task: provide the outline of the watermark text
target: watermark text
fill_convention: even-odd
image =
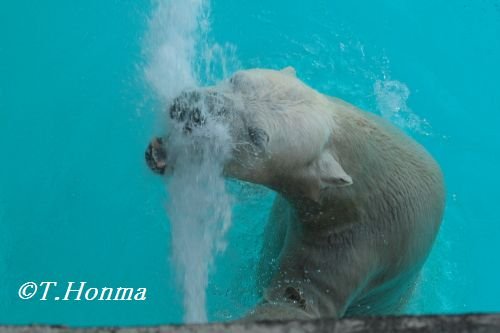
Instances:
[[[147,288],[113,287],[104,287],[100,288],[89,286],[87,282],[71,282],[61,283],[53,281],[45,281],[37,283],[29,281],[21,285],[18,291],[19,298],[23,300],[34,299],[42,301],[48,301],[52,300],[59,301],[146,301],[147,297]]]

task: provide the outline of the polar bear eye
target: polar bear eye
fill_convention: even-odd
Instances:
[[[237,81],[234,76],[230,78],[229,82],[231,86],[235,87],[237,86],[236,82],[237,84]]]
[[[242,81],[243,79],[243,75],[240,73],[236,73],[231,77],[229,81],[231,85],[235,86],[236,87],[241,86]]]
[[[248,129],[248,133],[251,141],[255,146],[262,150],[264,150],[266,146],[269,141],[269,136],[266,131],[260,128],[253,127],[249,127]]]

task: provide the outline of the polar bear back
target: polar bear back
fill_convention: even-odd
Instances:
[[[287,284],[283,281],[299,281],[305,277],[310,283],[298,285],[308,304],[306,312],[313,316],[356,314],[393,314],[404,302],[431,248],[442,218],[445,197],[443,179],[439,166],[420,144],[415,142],[394,126],[377,116],[364,112],[345,102],[332,98],[330,107],[323,112],[333,113],[336,125],[327,147],[354,181],[347,187],[332,188],[324,190],[319,204],[308,201],[291,203],[295,208],[295,213],[288,213],[288,221],[274,221],[271,216],[270,225],[277,223],[281,231],[284,222],[288,225],[280,258],[280,272],[270,284],[265,297],[268,301],[279,300],[286,292]],[[285,200],[278,198],[275,204],[277,211],[289,209]]]
[[[387,121],[375,115],[362,111],[347,103],[337,99],[332,99],[336,119],[339,126],[338,133],[332,135],[332,146],[344,168],[353,177],[353,185],[347,190],[353,196],[365,215],[360,222],[374,224],[382,231],[397,232],[392,241],[395,246],[391,251],[397,250],[399,254],[408,252],[410,263],[415,264],[415,256],[424,260],[435,237],[442,219],[445,197],[443,176],[437,163],[423,147]],[[390,262],[394,262],[391,255]]]

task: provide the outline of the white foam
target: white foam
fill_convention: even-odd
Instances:
[[[231,199],[226,190],[224,180],[221,174],[224,162],[230,155],[230,142],[228,130],[221,124],[208,120],[203,128],[194,130],[190,135],[184,135],[180,128],[171,128],[169,144],[170,163],[175,166],[173,174],[168,183],[168,191],[170,199],[167,205],[167,209],[171,224],[172,244],[173,257],[179,277],[184,289],[185,322],[207,322],[206,305],[206,292],[210,267],[213,262],[214,254],[225,249],[225,235],[231,224]]]
[[[210,0],[153,0],[153,12],[149,19],[148,26],[148,31],[144,39],[143,54],[145,59],[144,74],[146,81],[160,100],[164,103],[169,101],[187,88],[197,87],[201,83],[214,83],[221,79],[226,77],[240,67],[236,54],[236,47],[228,43],[220,44],[210,39]]]
[[[196,75],[194,69],[197,46],[201,32],[202,27],[199,23],[208,10],[208,3],[204,0],[154,0],[154,8],[148,24],[148,32],[146,36],[143,51],[146,61],[144,76],[153,90],[163,102],[167,102],[176,96],[183,90],[197,85]]]

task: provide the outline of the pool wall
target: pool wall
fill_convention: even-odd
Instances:
[[[128,328],[92,328],[80,329],[55,326],[0,326],[0,333],[168,333],[272,333],[324,333],[328,332],[343,333],[432,333],[436,332],[445,333],[496,333],[500,331],[500,314],[485,314],[481,315],[441,316],[414,316],[392,317],[353,318],[340,320],[324,319],[309,321],[236,323],[197,325],[159,326]]]

